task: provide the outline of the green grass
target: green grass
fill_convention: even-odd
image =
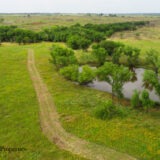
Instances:
[[[111,37],[111,40],[119,41],[124,43],[125,44],[141,49],[141,57],[144,57],[146,53],[149,49],[154,49],[158,51],[160,54],[159,49],[160,51],[160,21],[153,21],[155,22],[151,22],[149,26],[145,26],[137,29],[138,30],[132,31],[127,31],[116,33]],[[137,35],[138,32],[138,37]]]
[[[133,31],[129,31],[119,32],[117,33],[112,36],[113,40],[114,38],[123,39],[138,40],[159,40],[160,38],[160,17],[156,17],[158,18],[153,20],[153,21],[151,20],[149,25],[138,28],[136,28],[138,29]]]
[[[1,107],[0,112],[1,119],[0,142],[1,145],[12,147],[25,147],[28,151],[17,153],[0,153],[2,159],[35,159],[52,159],[53,157],[57,159],[78,159],[78,158],[58,149],[45,138],[40,129],[38,113],[39,110],[34,90],[26,68],[27,48],[33,48],[36,53],[36,62],[39,70],[43,78],[54,98],[57,108],[57,109],[61,116],[61,121],[66,130],[78,136],[90,141],[113,148],[119,151],[125,152],[141,159],[149,160],[151,159],[158,160],[160,155],[159,150],[160,143],[159,140],[160,134],[159,111],[153,111],[149,114],[138,113],[134,112],[126,118],[122,119],[118,118],[107,121],[103,121],[95,118],[92,114],[93,110],[98,107],[99,101],[108,99],[112,96],[107,93],[72,84],[72,83],[63,79],[55,70],[54,66],[50,64],[48,59],[50,58],[49,49],[53,43],[42,43],[40,44],[35,44],[27,46],[21,46],[6,44],[0,48],[0,58],[1,62],[0,73],[2,78],[0,79],[1,87],[0,103]]]
[[[41,160],[62,159],[69,160],[80,159],[79,157],[71,155],[70,153],[60,150],[53,144],[49,142],[47,138],[41,133],[40,122],[38,113],[39,109],[34,89],[27,70],[27,48],[33,48],[36,54],[36,64],[40,73],[48,87],[55,101],[60,117],[62,124],[67,131],[89,141],[109,147],[119,151],[127,153],[141,160],[160,160],[160,110],[153,110],[147,114],[139,112],[133,110],[130,115],[122,119],[120,118],[115,118],[103,121],[94,117],[93,112],[100,104],[100,101],[110,99],[111,95],[107,93],[76,85],[66,80],[56,72],[55,68],[49,61],[49,49],[52,45],[52,43],[43,43],[23,46],[19,46],[15,44],[8,44],[6,43],[0,47],[0,82],[1,86],[0,91],[0,116],[1,120],[0,125],[0,146],[13,147],[23,147],[27,149],[25,152],[12,153],[0,152],[0,159],[9,160]],[[54,25],[70,25],[78,22],[82,24],[95,22],[98,23],[109,23],[132,20],[138,20],[133,17],[127,19],[120,17],[109,19],[109,17],[96,17],[62,16],[58,17],[50,16],[38,17],[34,16],[30,18],[15,16],[5,16],[5,24],[18,24],[18,26],[35,30]],[[142,49],[141,58],[144,58],[147,50],[151,48],[155,49],[159,51],[160,47],[159,36],[160,38],[159,25],[155,27],[144,27],[132,32],[123,32],[122,36],[119,32],[110,38],[123,43]],[[90,59],[90,54],[84,54],[78,50],[76,55],[82,63],[84,62],[83,57],[89,61]],[[140,33],[138,37],[136,33]],[[37,22],[42,21],[42,23]],[[61,42],[60,44],[64,46]]]
[[[52,45],[52,43],[43,43],[23,46],[19,46],[15,44],[7,44],[7,43],[0,46],[0,82],[1,86],[0,91],[0,127],[0,146],[13,147],[24,147],[28,151],[15,153],[0,152],[0,159],[5,160],[49,160],[53,159],[60,160],[77,160],[81,158],[71,155],[70,153],[60,150],[45,137],[42,132],[40,126],[39,113],[39,108],[34,89],[27,70],[27,48],[34,48],[36,55],[36,64],[55,101],[60,117],[62,124],[67,131],[89,141],[97,143],[129,154],[136,157],[141,160],[160,160],[160,110],[153,110],[147,114],[133,111],[125,118],[116,118],[104,121],[96,118],[93,116],[93,112],[99,105],[99,101],[110,99],[111,95],[107,93],[91,89],[83,86],[79,86],[68,81],[63,78],[57,73],[54,67],[49,61],[49,49]],[[91,17],[77,16],[31,16],[31,18],[15,16],[6,16],[3,25],[17,24],[21,27],[35,30],[54,25],[70,25],[78,22],[82,24],[89,23],[109,23],[125,21],[148,19],[143,17],[130,17],[126,18],[120,17],[115,18],[105,17],[99,17],[95,16]],[[142,49],[141,57],[144,58],[145,54],[148,49],[153,48],[159,51],[160,47],[159,36],[160,38],[159,25],[158,26],[144,27],[132,32],[123,32],[123,36],[119,33],[116,34],[111,38],[117,41],[121,41],[129,45]],[[81,51],[76,51],[78,59],[83,54]],[[91,55],[87,55],[89,61]],[[137,33],[141,34],[137,38]],[[79,60],[83,61],[83,57]],[[158,18],[155,18],[156,22]]]
[[[0,108],[0,146],[17,148],[21,147],[26,148],[26,151],[20,152],[13,152],[7,153],[9,152],[0,151],[0,160],[54,160],[52,159],[59,160],[80,160],[82,159],[69,153],[58,149],[54,144],[49,142],[48,140],[43,134],[40,127],[39,108],[35,92],[31,82],[27,68],[27,50],[28,46],[18,46],[14,44],[10,45],[11,44],[6,44],[0,47]]]
[[[116,118],[109,120],[104,121],[96,118],[92,114],[95,108],[99,106],[99,101],[106,100],[112,97],[110,94],[103,92],[94,90],[83,86],[79,86],[63,79],[56,71],[54,67],[48,60],[50,57],[49,53],[49,49],[52,44],[50,43],[42,43],[39,45],[32,45],[31,47],[35,50],[36,56],[36,62],[37,66],[55,101],[56,106],[58,111],[61,116],[61,121],[64,127],[67,131],[72,133],[84,139],[106,146],[117,150],[123,152],[127,153],[138,158],[142,160],[160,160],[160,140],[159,142],[160,134],[160,111],[154,110],[147,114],[134,111],[128,116],[122,119],[120,118]]]
[[[151,49],[155,49],[156,50],[160,53],[160,40],[143,40],[127,39],[118,39],[118,38],[113,40],[122,42],[127,45],[139,48],[140,50],[141,48],[141,57],[145,56],[146,52]]]

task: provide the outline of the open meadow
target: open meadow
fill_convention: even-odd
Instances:
[[[35,58],[35,65],[54,102],[56,110],[59,116],[59,120],[66,132],[84,140],[102,147],[115,150],[115,157],[108,160],[120,160],[116,157],[121,153],[131,156],[138,160],[160,160],[160,107],[158,103],[147,112],[131,107],[131,103],[129,99],[121,98],[120,99],[107,92],[96,90],[85,85],[80,85],[76,82],[72,82],[59,73],[56,65],[52,63],[51,51],[53,44],[62,47],[67,47],[66,43],[62,42],[45,42],[32,43],[21,44],[5,42],[0,45],[0,82],[1,86],[0,91],[0,146],[17,147],[24,147],[26,150],[22,152],[0,152],[0,160],[54,160],[77,160],[90,159],[80,154],[76,154],[66,151],[65,147],[57,147],[55,140],[46,137],[44,132],[42,132],[43,128],[39,104],[33,83],[30,77],[27,66],[27,55],[29,49],[33,50]],[[127,16],[113,17],[89,15],[88,16],[80,15],[0,15],[4,20],[0,25],[16,25],[20,28],[29,29],[36,31],[56,25],[63,26],[69,26],[78,23],[82,25],[89,23],[95,24],[99,24],[140,21],[150,21],[148,25],[142,26],[133,31],[125,31],[115,33],[108,39],[116,42],[120,42],[129,46],[141,49],[139,57],[144,60],[149,49],[155,49],[160,54],[160,17],[156,16]],[[105,119],[96,117],[95,112],[102,104],[102,102],[107,100],[108,101],[114,100],[114,104],[122,106],[120,113],[126,116],[117,116]],[[80,65],[95,61],[95,57],[92,57],[92,47],[90,46],[86,49],[73,49],[76,58]],[[81,146],[72,146],[77,147],[81,148]],[[90,151],[96,150],[95,148]],[[110,155],[110,152],[106,154]]]

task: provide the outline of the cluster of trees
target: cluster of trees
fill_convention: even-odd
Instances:
[[[160,97],[160,80],[159,76],[160,64],[160,58],[159,53],[155,50],[152,49],[148,51],[146,55],[146,61],[147,65],[152,69],[150,70],[148,70],[146,69],[143,75],[143,80],[144,84],[143,84],[145,88],[149,90],[153,90],[154,89],[157,95]],[[146,111],[148,111],[155,103],[151,100],[149,96],[149,92],[147,90],[143,90],[141,93],[135,90],[132,97],[131,102],[132,106],[136,108],[142,108]]]
[[[107,51],[105,52],[108,52],[108,55],[111,56],[115,53],[116,49],[118,49],[120,47],[124,46],[122,43],[116,42],[109,40],[105,41],[102,41],[99,43],[92,46],[93,49],[103,48]]]
[[[64,76],[66,79],[79,82],[79,84],[86,84],[93,81],[93,80],[96,76],[101,80],[108,82],[112,87],[112,91],[113,95],[117,96],[118,98],[122,98],[123,96],[122,90],[123,88],[124,83],[128,81],[132,78],[132,73],[128,68],[121,65],[121,66],[118,65],[111,62],[107,62],[103,65],[97,69],[93,69],[87,65],[86,65],[81,68],[79,66],[76,60],[76,58],[73,50],[57,46],[53,46],[51,53],[52,59],[52,61],[55,65],[60,71],[60,74]],[[102,50],[104,53],[105,54],[106,54],[105,50]],[[101,53],[101,47],[99,51]]]
[[[132,30],[136,29],[136,27],[144,25],[149,22],[143,22],[139,21],[141,22],[129,22],[110,24],[87,24],[83,26],[79,24],[73,25],[68,27],[60,26],[55,26],[49,29],[45,29],[39,32],[36,32],[29,30],[17,28],[16,26],[0,26],[0,42],[16,42],[20,44],[23,43],[32,43],[42,41],[63,42],[67,42],[67,43],[71,48],[76,49],[86,49],[93,42],[99,42],[105,39],[107,37],[105,36],[110,36],[114,33],[118,31],[128,30]]]
[[[58,48],[54,46],[51,53],[53,59],[52,62],[56,65],[59,70],[60,74],[64,76],[67,79],[72,81],[77,82],[82,85],[87,84],[91,82],[96,78],[101,81],[106,81],[111,86],[112,90],[112,101],[107,101],[101,104],[96,108],[95,112],[95,116],[98,118],[104,119],[116,117],[123,117],[129,114],[127,108],[123,108],[121,105],[117,105],[114,101],[113,96],[117,96],[118,100],[124,97],[123,92],[123,85],[127,82],[132,80],[134,76],[133,70],[131,70],[139,64],[139,60],[140,50],[136,48],[112,41],[102,41],[98,43],[93,45],[91,53],[92,56],[96,57],[98,64],[96,70],[87,65],[80,67],[76,58],[73,50],[65,48],[59,47]],[[151,100],[149,95],[149,91],[147,89],[151,90],[155,90],[156,94],[160,96],[160,81],[159,77],[160,65],[160,60],[159,53],[153,49],[149,51],[148,50],[145,61],[147,66],[150,67],[150,70],[145,70],[143,77],[143,80],[145,88],[144,90],[140,92],[136,90],[134,92],[131,99],[131,104],[133,108],[140,109],[148,112],[150,108],[154,107],[156,103]],[[121,58],[125,59],[124,66],[120,61]]]
[[[84,26],[85,28],[99,32],[103,32],[104,33],[108,36],[111,36],[113,33],[122,31],[127,30],[135,30],[137,26],[142,26],[147,24],[150,22],[143,21],[140,21],[136,22],[125,22],[121,23],[109,24],[99,24],[101,25],[95,24],[87,24]]]
[[[60,69],[60,74],[64,76],[66,79],[71,80],[77,82],[81,85],[84,85],[89,83],[92,82],[96,75],[95,76],[95,71],[90,67],[88,65],[84,65],[81,69],[79,66],[80,65],[70,65],[66,67]]]
[[[22,43],[24,44],[29,43],[33,43],[38,42],[42,39],[39,36],[39,34],[33,31],[29,30],[22,29],[18,28],[15,26],[0,26],[0,42],[15,42],[20,44]]]
[[[145,24],[149,22],[145,22],[139,21],[141,22],[126,22],[122,23],[106,24],[87,24],[83,26],[82,26],[79,24],[73,25],[69,27],[59,27],[59,26],[48,29],[44,29],[43,34],[47,36],[44,37],[48,37],[48,41],[63,42],[67,42],[68,45],[73,49],[84,49],[88,48],[89,45],[94,42],[99,42],[105,39],[107,35],[108,37],[110,36],[114,33],[119,31],[130,30],[135,30],[137,26],[147,25]]]
[[[122,57],[126,60],[124,64],[130,68],[131,69],[132,69],[138,65],[139,61],[140,50],[136,48],[128,46],[125,45],[121,43],[108,40],[104,41],[102,41],[99,43],[92,46],[92,52],[93,56],[95,56],[97,60],[99,66],[103,65],[106,62],[107,58],[113,62],[115,64],[120,64],[120,58]]]
[[[69,47],[76,50],[77,49],[87,49],[91,43],[91,41],[83,37],[81,37],[77,35],[73,36],[72,36],[68,38],[67,43]]]
[[[108,41],[103,41],[92,46],[92,54],[97,58],[98,62],[98,68],[94,69],[87,65],[80,67],[74,53],[72,49],[65,48],[57,46],[53,46],[51,53],[52,61],[59,70],[60,74],[64,76],[66,79],[77,82],[80,84],[86,84],[92,82],[96,77],[101,81],[106,81],[112,88],[112,103],[113,101],[113,96],[115,96],[119,99],[123,98],[123,86],[126,82],[131,81],[134,75],[131,68],[137,66],[139,57],[140,51],[139,49],[127,46],[116,42]],[[160,58],[155,50],[150,50],[147,54],[146,61],[153,70],[146,70],[143,77],[144,84],[145,88],[150,90],[154,89],[160,97],[160,82],[158,74],[160,67]],[[150,100],[149,94],[147,90],[141,92],[135,91],[131,100],[131,103],[134,108],[142,108],[147,112],[151,106],[155,106],[152,100]],[[119,59],[122,56],[126,56],[127,66],[121,65],[120,66]],[[109,61],[107,63],[107,57],[112,57]]]
[[[56,67],[59,71],[61,75],[63,75],[66,79],[78,82],[80,84],[86,84],[93,81],[92,80],[95,78],[95,73],[88,65],[84,65],[80,71],[80,69],[75,56],[74,53],[74,51],[70,49],[58,46],[53,45],[52,49],[51,50],[51,57],[52,57],[51,61]]]
[[[97,60],[98,64],[98,66],[99,66],[103,65],[106,61],[107,57],[109,57],[109,56],[113,58],[115,53],[117,53],[117,50],[125,45],[122,44],[117,42],[116,42],[108,40],[106,41],[101,41],[101,42],[96,44],[92,46],[92,52],[93,56],[95,56]],[[118,58],[120,58],[120,53],[119,56]]]

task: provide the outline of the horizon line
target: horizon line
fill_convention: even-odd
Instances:
[[[160,14],[160,12],[107,12],[109,13],[101,12],[76,12],[78,13],[72,12],[0,12],[0,14]]]

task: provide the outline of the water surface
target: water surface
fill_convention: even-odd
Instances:
[[[123,89],[123,93],[125,98],[130,99],[132,97],[134,90],[141,91],[145,89],[143,86],[143,74],[145,70],[146,69],[140,68],[136,68],[135,70],[135,74],[137,78],[137,80],[133,82],[128,82],[124,84]],[[98,90],[105,91],[111,93],[112,93],[111,87],[107,82],[103,81],[94,80],[93,83],[89,83],[87,86]],[[160,98],[156,95],[154,90],[150,91],[151,90],[148,90],[150,95],[150,98],[155,101],[160,102]]]

